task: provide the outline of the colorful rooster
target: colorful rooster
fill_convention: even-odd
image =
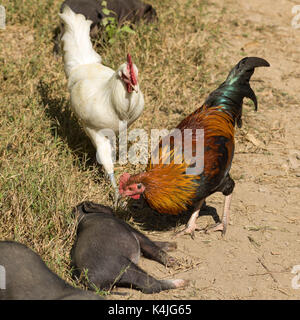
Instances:
[[[243,98],[248,96],[253,102],[257,111],[257,101],[256,96],[250,86],[249,81],[256,67],[269,66],[268,62],[262,58],[252,57],[245,57],[231,71],[226,80],[214,91],[208,97],[202,106],[182,121],[176,128],[181,135],[182,149],[179,153],[175,143],[176,135],[172,134],[162,139],[156,150],[159,159],[158,163],[150,162],[145,172],[130,176],[127,172],[120,177],[119,191],[122,196],[127,196],[138,199],[142,193],[150,206],[159,213],[178,214],[187,210],[192,213],[185,229],[178,234],[189,233],[193,236],[196,229],[196,221],[201,207],[208,196],[218,191],[224,193],[225,199],[222,222],[209,229],[222,231],[224,236],[229,218],[229,212],[232,194],[235,183],[229,174],[234,153],[234,128],[236,123],[239,128],[242,123],[241,119],[242,113]],[[169,148],[164,148],[162,142],[165,138],[171,141]],[[202,146],[202,154],[197,158],[194,153]],[[179,162],[177,154],[184,154],[184,161]],[[203,135],[197,135],[197,129],[202,129]]]

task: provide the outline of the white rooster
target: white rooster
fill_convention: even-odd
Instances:
[[[85,131],[90,138],[96,149],[96,158],[98,163],[102,164],[109,177],[115,192],[116,202],[118,199],[118,189],[115,181],[113,160],[112,159],[112,146],[109,139],[103,133],[103,129],[111,129],[117,134],[121,126],[125,124],[130,125],[141,115],[144,107],[144,100],[142,92],[139,90],[138,77],[138,70],[135,64],[132,63],[131,57],[128,53],[127,59],[127,63],[124,63],[115,71],[101,64],[101,57],[93,49],[89,34],[92,21],[88,20],[81,14],[76,14],[66,5],[62,13],[59,15],[64,24],[64,34],[62,38],[64,54],[64,64],[65,70],[68,80],[68,88],[70,92],[71,106],[74,112],[81,122]]]

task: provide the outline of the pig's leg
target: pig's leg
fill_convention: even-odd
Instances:
[[[169,252],[169,251],[173,251],[177,249],[177,243],[175,242],[159,241],[154,241],[152,242],[162,250]]]
[[[166,290],[178,288],[188,285],[188,281],[183,279],[163,280],[158,280],[149,275],[135,264],[131,262],[125,270],[123,274],[117,284],[117,285],[121,286],[130,287],[141,290],[144,293],[150,294],[159,292],[163,290]]]
[[[143,234],[136,230],[132,228],[131,229],[131,230],[137,238],[140,244],[141,250],[144,256],[147,258],[151,259],[160,263],[164,265],[169,266],[173,265],[176,263],[176,259],[168,255],[164,250],[164,249],[168,249],[176,247],[176,244],[169,242],[156,242],[156,243],[152,241],[147,237]]]

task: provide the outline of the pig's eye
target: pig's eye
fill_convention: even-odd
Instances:
[[[137,189],[141,189],[142,186],[140,182],[138,185],[137,183]]]

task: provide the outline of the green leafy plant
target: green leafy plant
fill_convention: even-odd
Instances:
[[[118,23],[115,12],[107,8],[107,2],[102,0],[101,4],[103,8],[102,7],[102,12],[105,16],[102,20],[102,25],[104,28],[106,34],[107,40],[110,44],[113,44],[116,40],[117,37],[125,33],[128,33],[135,34],[135,31],[131,29],[128,25],[119,26]]]

